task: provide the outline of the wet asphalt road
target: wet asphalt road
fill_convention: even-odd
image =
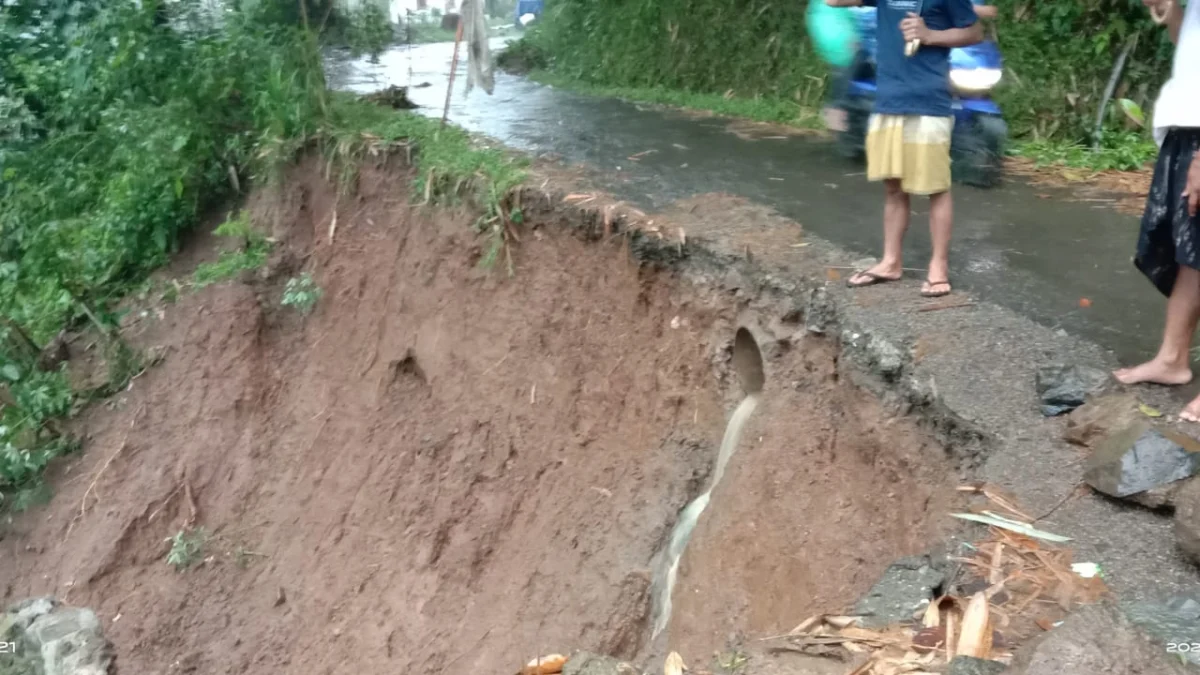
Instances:
[[[731,133],[728,121],[572,93],[499,72],[492,97],[478,89],[464,98],[465,64],[461,63],[449,116],[453,123],[532,154],[550,154],[594,169],[603,188],[640,208],[653,209],[698,193],[725,192],[768,205],[824,239],[865,256],[877,255],[881,235],[882,189],[865,181],[862,167],[838,158],[830,142],[794,136],[747,136]],[[955,242],[952,251],[952,279],[958,288],[1021,313],[1042,324],[1084,336],[1128,362],[1150,355],[1157,346],[1164,300],[1131,265],[1138,220],[1100,204],[1038,197],[1053,190],[1032,188],[1014,179],[1001,188],[986,191],[956,186]],[[410,97],[425,115],[441,116],[453,49],[448,43],[393,48],[376,63],[331,56],[328,75],[332,86],[364,93],[391,85],[410,86]],[[927,205],[918,199],[907,244],[906,267],[922,268],[928,253]],[[1080,298],[1090,299],[1091,307],[1081,308]],[[500,48],[506,39],[494,39],[493,48]]]

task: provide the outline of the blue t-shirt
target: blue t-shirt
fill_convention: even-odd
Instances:
[[[952,116],[949,82],[949,48],[923,45],[912,57],[905,57],[905,41],[899,26],[911,11],[919,13],[930,30],[940,30],[970,27],[978,21],[972,0],[863,0],[864,5],[877,7],[877,89],[875,111],[882,114],[940,116]]]

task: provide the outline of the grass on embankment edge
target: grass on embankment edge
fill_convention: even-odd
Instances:
[[[823,129],[820,112],[784,99],[770,98],[744,98],[661,88],[621,87],[594,84],[562,76],[547,70],[537,69],[526,73],[527,77],[539,83],[593,96],[605,97],[711,113],[716,115],[769,123],[783,124],[807,130]]]

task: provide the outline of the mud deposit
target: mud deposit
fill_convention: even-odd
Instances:
[[[116,647],[122,673],[506,673],[538,654],[586,649],[638,661],[662,647],[650,644],[650,568],[682,508],[706,488],[727,417],[742,394],[728,364],[740,306],[731,293],[681,280],[678,273],[636,263],[621,237],[589,243],[551,214],[525,230],[513,258],[515,276],[479,270],[481,246],[469,228],[475,217],[410,207],[407,170],[384,166],[364,169],[357,196],[338,199],[313,163],[249,202],[255,221],[280,241],[268,269],[158,306],[127,330],[136,345],[165,348],[165,359],[122,394],[85,411],[77,424],[86,452],[55,470],[53,502],[6,525],[0,541],[0,593],[6,602],[43,594],[95,609]],[[812,613],[849,606],[895,556],[924,549],[942,520],[951,467],[910,419],[891,417],[872,397],[840,379],[836,346],[822,338],[802,337],[768,352],[764,396],[683,560],[668,641],[699,665],[733,633],[784,632]],[[200,564],[179,573],[165,562],[169,539],[190,521],[210,532]],[[310,272],[325,294],[308,318],[279,305],[284,282],[301,270]],[[197,261],[215,257],[215,242],[200,236],[168,273],[182,278]]]

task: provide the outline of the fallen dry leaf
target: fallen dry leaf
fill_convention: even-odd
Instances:
[[[837,281],[841,279],[841,274],[838,270],[831,268],[827,268],[827,279],[830,281]]]
[[[1138,408],[1142,414],[1152,418],[1159,418],[1163,416],[1162,412],[1146,404],[1139,404]]]
[[[686,666],[680,654],[676,652],[671,652],[665,660],[663,669],[664,675],[681,675],[686,670]]]
[[[532,660],[520,671],[520,675],[554,675],[561,673],[567,661],[567,657],[560,654],[552,654],[541,657]]]
[[[1052,621],[1044,617],[1040,617],[1035,620],[1035,624],[1044,631],[1048,631],[1052,630],[1054,626]]]

